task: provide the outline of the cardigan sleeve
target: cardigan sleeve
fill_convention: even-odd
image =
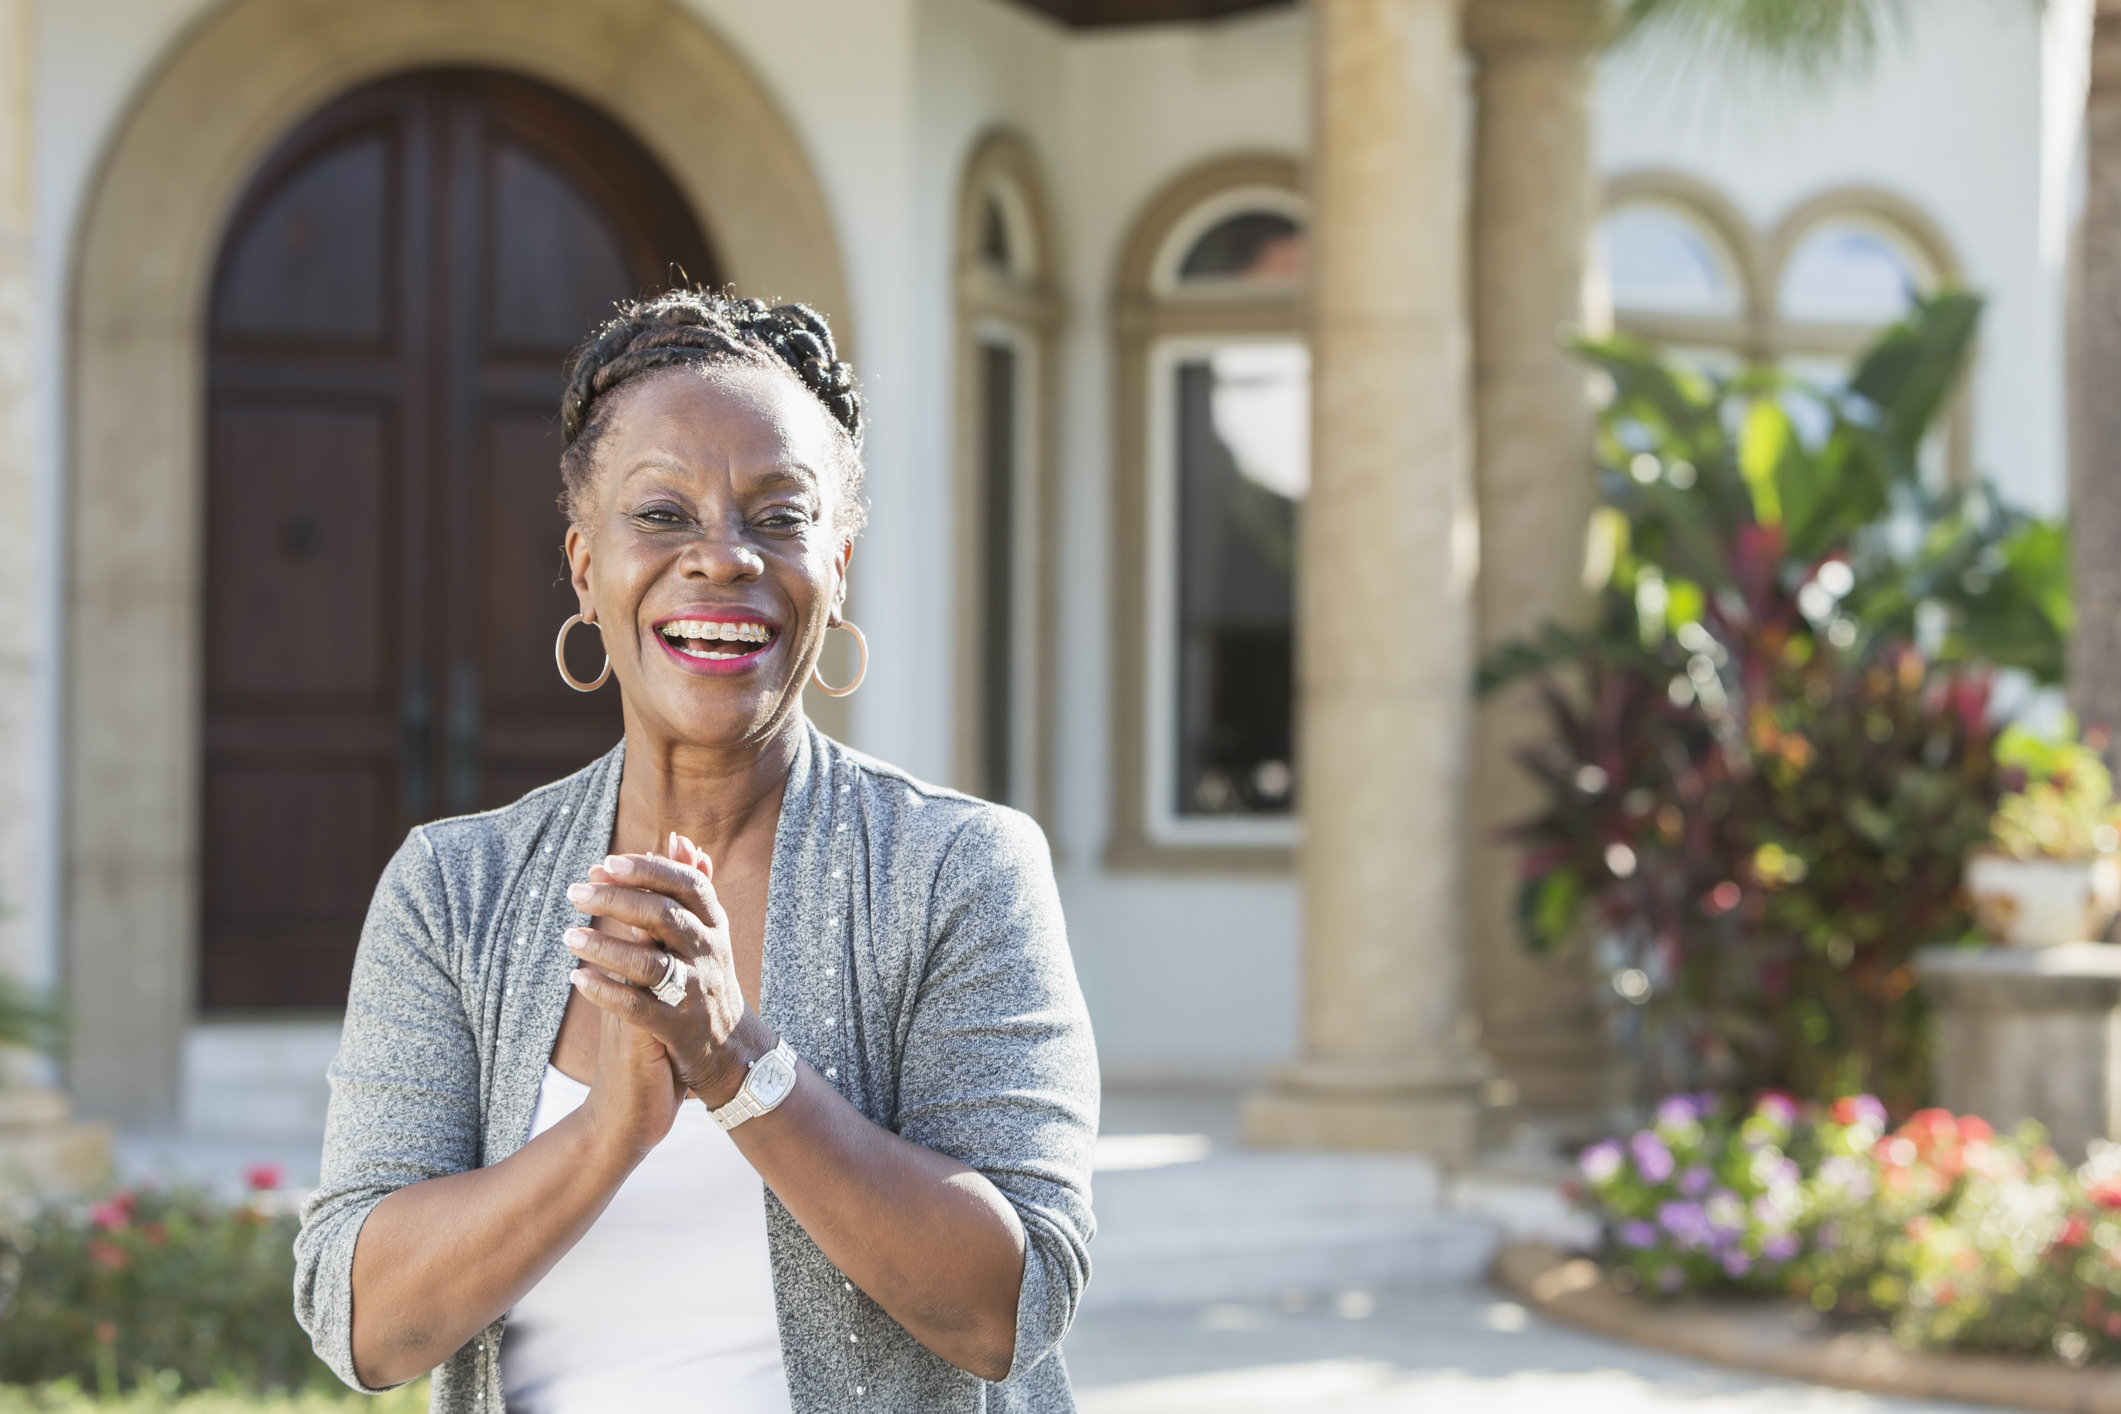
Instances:
[[[1052,1352],[1068,1329],[1089,1274],[1087,1247],[1095,1228],[1090,1205],[1090,1178],[1099,1104],[1099,1078],[1089,1019],[1071,960],[1047,843],[1035,822],[1013,810],[984,806],[959,829],[937,868],[930,906],[927,955],[902,1056],[897,1121],[902,1137],[962,1161],[985,1176],[1015,1208],[1027,1238],[1014,1356],[1006,1382],[1031,1369]]]
[[[355,1373],[351,1349],[352,1261],[359,1230],[379,1201],[403,1186],[476,1166],[479,1133],[478,1048],[448,951],[447,897],[440,868],[424,830],[413,830],[379,881],[358,946],[340,1048],[327,1074],[331,1089],[319,1186],[303,1205],[296,1247],[295,1309],[319,1356],[347,1385],[366,1390]]]

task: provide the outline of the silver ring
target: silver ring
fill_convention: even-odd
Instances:
[[[683,1003],[686,993],[686,984],[691,969],[673,954],[665,953],[665,973],[662,979],[647,989],[668,1006],[676,1007]]]

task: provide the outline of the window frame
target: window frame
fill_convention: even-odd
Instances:
[[[1110,611],[1112,744],[1106,865],[1117,870],[1291,873],[1301,835],[1300,817],[1185,818],[1176,813],[1176,685],[1170,675],[1176,631],[1176,474],[1171,382],[1180,349],[1192,353],[1233,343],[1308,342],[1302,284],[1182,288],[1171,277],[1192,238],[1245,209],[1276,210],[1310,227],[1297,159],[1280,153],[1250,152],[1213,159],[1172,179],[1145,203],[1134,220],[1117,269],[1113,305],[1113,572]]]
[[[954,782],[973,794],[987,792],[986,656],[984,606],[987,567],[981,540],[987,519],[982,349],[1005,343],[1016,353],[1014,418],[1010,732],[1008,804],[1050,824],[1052,772],[1049,696],[1052,679],[1054,536],[1055,343],[1066,309],[1052,273],[1055,248],[1041,167],[1025,139],[1011,131],[994,129],[978,139],[966,161],[958,199],[955,282],[956,426],[955,527]],[[998,271],[982,254],[982,227],[989,198],[999,206],[1010,232],[1010,269]]]

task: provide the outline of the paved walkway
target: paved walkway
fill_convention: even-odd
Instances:
[[[1083,1414],[1435,1414],[1771,1414],[1947,1414],[1973,1405],[1891,1399],[1751,1376],[1616,1344],[1546,1323],[1484,1288],[1407,1293],[1348,1292],[1302,1306],[1220,1304],[1183,1309],[1085,1311],[1065,1346]]]

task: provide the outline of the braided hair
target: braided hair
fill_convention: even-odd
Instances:
[[[800,302],[775,305],[704,289],[678,289],[644,300],[629,300],[573,354],[561,407],[561,509],[575,522],[586,512],[596,446],[609,420],[612,393],[631,380],[662,369],[730,363],[775,370],[792,376],[822,404],[846,439],[839,486],[832,499],[835,525],[852,535],[866,519],[860,495],[863,474],[860,451],[863,428],[862,401],[850,364],[837,359],[835,341],[824,317]]]

